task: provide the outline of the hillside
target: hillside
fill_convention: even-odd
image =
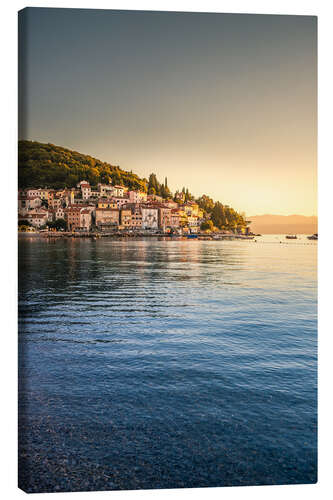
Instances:
[[[150,174],[149,180],[141,178],[134,173],[122,170],[119,166],[115,166],[84,154],[51,144],[46,144],[33,141],[19,141],[18,150],[18,175],[20,188],[34,187],[36,188],[45,187],[57,189],[74,187],[82,180],[87,180],[94,188],[99,183],[106,183],[119,184],[134,190],[139,190],[158,195],[165,199],[174,199],[183,202],[193,201],[194,197],[187,188],[183,187],[181,191],[178,190],[173,194],[168,187],[166,177],[164,183],[160,183],[154,173]],[[224,205],[219,201],[215,201],[205,194],[196,200],[199,206],[203,211],[205,219],[209,218],[215,227],[222,229],[232,229],[246,227],[246,222],[243,216],[228,205]]]
[[[95,158],[58,146],[51,144],[45,144],[33,141],[19,141],[18,148],[18,176],[20,188],[33,187],[48,187],[57,189],[64,187],[74,187],[79,181],[84,179],[89,181],[92,186],[96,186],[98,182],[107,183],[120,184],[133,189],[147,190],[147,181],[130,172],[125,171],[116,166],[101,161]]]
[[[312,216],[292,215],[288,216],[276,215],[268,215],[252,216],[248,219],[252,221],[251,226],[251,230],[256,233],[267,234],[312,234],[318,232],[318,221],[316,216]]]

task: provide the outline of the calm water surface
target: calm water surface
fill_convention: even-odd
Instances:
[[[284,237],[268,236],[247,242],[146,240],[118,241],[112,239],[44,241],[27,235],[19,240],[19,345],[20,387],[19,416],[19,485],[28,492],[195,487],[270,484],[310,483],[316,482],[316,319],[316,243],[303,238],[286,243]]]

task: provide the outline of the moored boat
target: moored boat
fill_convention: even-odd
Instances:
[[[297,239],[297,235],[286,235],[286,239]]]
[[[316,233],[311,236],[306,237],[310,240],[318,240],[318,233]]]

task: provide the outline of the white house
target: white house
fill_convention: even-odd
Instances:
[[[158,229],[158,210],[157,208],[147,207],[143,207],[141,208],[142,218],[142,228],[145,229]]]

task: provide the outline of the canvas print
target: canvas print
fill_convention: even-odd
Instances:
[[[317,98],[317,18],[312,16],[36,8],[19,11],[19,136],[18,147],[19,395],[18,486],[29,493],[268,485],[309,484],[317,482],[317,201],[316,196]]]

